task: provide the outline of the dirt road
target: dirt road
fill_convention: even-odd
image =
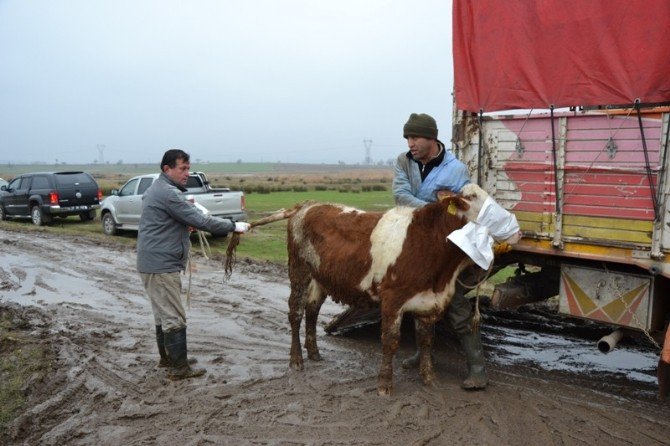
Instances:
[[[319,340],[323,362],[307,362],[303,373],[288,368],[289,328],[287,317],[288,284],[282,267],[240,261],[230,281],[224,283],[220,263],[197,259],[191,283],[192,302],[188,315],[189,350],[209,372],[204,378],[177,382],[166,381],[164,370],[156,368],[157,359],[151,310],[134,267],[135,253],[130,247],[41,233],[0,232],[0,304],[35,307],[32,325],[48,337],[57,350],[56,373],[46,383],[32,389],[30,407],[10,426],[9,444],[79,445],[132,444],[196,445],[205,444],[255,445],[374,445],[519,444],[658,445],[670,443],[670,403],[656,402],[653,372],[655,353],[630,345],[621,348],[644,366],[628,374],[597,366],[570,368],[581,353],[548,342],[549,336],[520,330],[501,332],[501,328],[485,323],[483,329],[491,382],[487,391],[468,393],[458,388],[465,371],[464,359],[454,340],[444,335],[437,340],[435,357],[438,386],[424,389],[417,372],[396,367],[394,395],[386,399],[376,394],[376,374],[380,359],[378,331],[373,328],[344,336],[328,336],[319,328]],[[510,352],[535,340],[542,350],[565,350],[542,365],[532,361],[511,361]],[[343,309],[328,301],[323,307],[320,327]],[[413,350],[411,337],[404,340],[399,355],[404,358]],[[564,361],[567,367],[552,367]]]

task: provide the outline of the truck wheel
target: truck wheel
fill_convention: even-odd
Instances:
[[[102,225],[102,229],[104,234],[112,236],[117,234],[118,231],[111,213],[107,212],[108,213],[103,214],[101,219]]]
[[[1,204],[0,206],[0,221],[4,221],[7,220],[7,216],[5,212],[4,208]]]
[[[90,221],[94,219],[96,215],[95,210],[90,211],[79,213],[80,220],[86,222],[86,221]]]
[[[31,218],[34,225],[41,226],[46,225],[51,222],[51,217],[45,214],[39,205],[34,205],[31,209]]]

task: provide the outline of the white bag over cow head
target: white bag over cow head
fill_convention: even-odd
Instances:
[[[520,229],[516,217],[493,200],[488,194],[475,184],[467,184],[462,190],[463,198],[471,204],[471,208],[465,215],[469,221],[464,227],[449,234],[446,238],[456,244],[462,250],[479,266],[483,269],[488,269],[493,261],[494,255],[492,247],[495,240],[502,241],[512,244],[518,242],[521,236]],[[478,212],[473,217],[474,211]]]

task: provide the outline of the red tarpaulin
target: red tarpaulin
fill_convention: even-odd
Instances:
[[[639,98],[642,103],[670,102],[670,0],[453,0],[453,42],[455,95],[458,109],[476,112],[515,109],[629,104]]]

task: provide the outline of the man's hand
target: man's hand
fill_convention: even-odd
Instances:
[[[249,223],[245,222],[235,222],[235,227],[234,232],[239,233],[243,233],[248,232],[251,226]]]

